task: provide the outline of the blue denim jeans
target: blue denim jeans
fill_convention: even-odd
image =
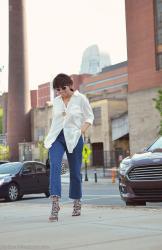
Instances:
[[[80,138],[76,146],[73,151],[73,153],[68,152],[64,136],[63,130],[62,130],[54,142],[49,150],[50,164],[50,195],[56,195],[60,197],[61,197],[61,169],[62,159],[65,152],[66,152],[69,165],[70,175],[70,177],[69,198],[74,199],[79,199],[82,197],[81,176],[80,169],[81,171],[82,159],[83,140],[82,135]]]

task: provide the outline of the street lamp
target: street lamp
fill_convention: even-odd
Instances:
[[[85,181],[88,181],[88,172],[87,169],[88,171],[88,166],[87,165],[89,152],[88,148],[86,144],[90,141],[88,139],[84,134],[84,141],[85,145],[84,143],[83,153],[84,157],[85,169]]]
[[[96,184],[97,182],[97,172],[95,167],[94,172],[94,178]],[[87,145],[88,143],[91,150],[91,141],[89,135],[87,139]],[[88,177],[87,176],[87,178],[88,178]]]
[[[22,160],[25,161],[25,145],[23,143],[23,153]]]

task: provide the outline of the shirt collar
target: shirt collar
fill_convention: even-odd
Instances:
[[[74,93],[75,96],[78,96],[79,95],[79,91],[77,90],[75,90]]]

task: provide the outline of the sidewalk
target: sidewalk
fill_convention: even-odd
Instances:
[[[1,213],[0,220],[0,250],[26,249],[35,250],[39,249],[50,250],[83,250],[81,249],[90,250],[116,250],[120,249],[125,250],[152,250],[161,249],[162,245],[162,216],[161,209],[155,209],[142,207],[138,208],[119,208],[102,206],[93,206],[83,205],[82,214],[80,217],[71,217],[72,208],[72,204],[62,204],[58,222],[48,222],[48,219],[50,204],[33,204],[29,203],[25,204],[20,202],[14,203],[1,203],[0,206]]]

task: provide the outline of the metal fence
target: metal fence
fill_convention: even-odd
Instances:
[[[91,164],[90,168],[96,169],[101,168],[99,169],[103,169],[103,175],[105,176],[109,175],[110,171],[110,169],[114,168],[118,169],[121,161],[130,154],[129,153],[129,152],[125,150],[123,150],[119,149],[121,150],[103,151],[99,150],[95,150],[95,152],[93,152],[92,157]]]

